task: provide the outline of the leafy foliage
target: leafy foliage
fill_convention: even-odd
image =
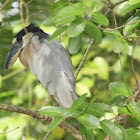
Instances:
[[[133,74],[130,74],[131,68],[131,62],[130,58],[133,53],[134,59],[134,67],[136,72],[136,76],[139,81],[139,73],[140,69],[139,65],[140,59],[139,55],[140,51],[139,41],[140,31],[140,13],[139,9],[140,5],[140,0],[129,0],[121,3],[113,9],[117,19],[117,23],[115,26],[112,11],[108,14],[104,14],[109,7],[100,0],[85,0],[68,2],[67,0],[31,1],[23,0],[26,2],[29,9],[29,22],[34,22],[42,28],[47,33],[52,34],[48,42],[51,42],[55,38],[59,40],[71,55],[72,62],[76,71],[92,38],[94,42],[76,80],[76,92],[80,97],[73,104],[71,108],[67,109],[60,107],[54,107],[55,102],[52,98],[48,105],[40,109],[44,100],[48,95],[47,91],[39,84],[36,77],[34,76],[21,65],[19,61],[8,71],[4,72],[3,68],[5,59],[9,49],[10,49],[13,36],[23,28],[19,14],[19,1],[10,1],[0,13],[0,24],[1,28],[0,33],[1,38],[0,43],[0,102],[10,104],[22,106],[38,110],[42,114],[53,116],[55,120],[47,126],[46,124],[32,119],[27,116],[1,111],[0,114],[0,131],[4,132],[8,131],[20,125],[20,129],[14,131],[0,136],[1,140],[21,139],[26,133],[26,138],[31,140],[38,139],[43,139],[47,132],[52,131],[52,133],[49,137],[50,140],[55,139],[75,139],[68,134],[63,133],[61,129],[59,133],[55,131],[60,123],[65,120],[80,130],[80,133],[85,135],[87,140],[96,139],[102,140],[107,135],[117,140],[136,140],[140,139],[140,132],[138,123],[140,120],[140,105],[138,102],[130,100],[133,98],[132,89],[136,86]],[[114,118],[114,114],[123,114],[131,116],[123,129],[123,127],[115,122]],[[120,1],[112,0],[112,5]],[[23,7],[24,11],[23,14],[26,15],[26,11]],[[69,117],[75,118],[69,121]],[[3,0],[0,5],[5,4]],[[132,46],[136,43],[136,47]],[[59,136],[59,138],[57,137],[56,132]],[[122,59],[120,61],[118,56]]]
[[[118,140],[122,140],[123,136],[121,129],[112,122],[108,120],[104,120],[102,121],[101,122],[101,126],[102,128],[105,132],[107,134],[113,138],[117,140],[118,138]]]

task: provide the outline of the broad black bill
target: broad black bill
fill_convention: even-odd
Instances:
[[[11,49],[8,54],[5,62],[4,69],[6,70],[12,66],[14,64],[18,57],[23,44],[22,40],[21,42],[16,42]]]

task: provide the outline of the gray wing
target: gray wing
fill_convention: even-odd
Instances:
[[[35,51],[36,55],[33,58],[33,63],[30,63],[29,66],[32,73],[36,75],[39,80],[42,84],[49,92],[61,106],[67,108],[71,107],[72,103],[77,99],[77,97],[75,93],[75,84],[74,71],[72,63],[69,55],[65,49],[63,47],[57,40],[53,40],[53,41],[47,44],[46,42],[42,42],[40,45],[34,46],[36,47]]]

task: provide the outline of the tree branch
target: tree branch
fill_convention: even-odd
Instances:
[[[51,131],[47,133],[43,139],[43,140],[47,140],[49,136],[51,133]]]
[[[31,116],[34,118],[38,119],[36,120],[44,121],[50,123],[51,123],[53,119],[52,118],[52,117],[46,115],[38,114],[40,113],[36,110],[26,108],[17,106],[11,105],[0,103],[0,110],[3,110],[13,112],[24,114]],[[60,122],[62,123],[58,126],[60,127],[68,132],[73,135],[76,139],[81,140],[85,140],[85,136],[81,134],[80,133],[77,129],[72,126],[71,125],[64,122]]]
[[[0,8],[0,13],[3,9],[11,0],[7,0]]]
[[[9,133],[19,128],[20,127],[17,127],[12,130],[6,132],[0,133],[0,134],[4,134]]]
[[[104,0],[102,0],[103,3],[109,7],[109,4]]]
[[[138,82],[136,74],[134,69],[133,62],[133,54],[132,52],[131,59],[131,66],[132,72],[135,78],[136,85],[137,91],[139,89],[138,86]],[[133,41],[133,49],[135,45],[134,37],[132,43]]]
[[[133,23],[140,22],[140,20],[135,20],[135,21],[125,24],[121,26],[119,26],[115,28],[111,28],[105,29],[106,28],[101,28],[102,30],[106,30],[111,31],[119,29],[124,27]]]
[[[116,2],[113,6],[113,8],[122,3],[126,1],[127,0],[122,0],[118,2]]]
[[[24,19],[23,11],[23,7],[25,4],[24,0],[20,0],[20,16],[22,24],[24,28],[25,33],[27,34],[28,32],[26,28],[27,27],[25,27],[29,17],[29,12],[26,4],[26,22]]]
[[[75,80],[77,78],[78,74],[79,73],[84,62],[86,58],[91,47],[94,41],[93,38],[90,42],[90,43],[87,49],[81,62],[78,68],[77,69],[76,75],[75,76]]]

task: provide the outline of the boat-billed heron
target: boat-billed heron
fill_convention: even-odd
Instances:
[[[41,83],[44,86],[60,105],[66,108],[70,108],[73,103],[77,98],[76,94],[75,93],[75,84],[74,69],[71,61],[70,56],[68,53],[59,42],[55,39],[49,43],[47,43],[48,39],[49,39],[50,35],[46,33],[34,24],[30,24],[26,29],[27,30],[23,29],[17,34],[16,34],[12,42],[13,46],[9,52],[6,59],[4,69],[5,67],[5,70],[9,68],[14,64],[18,57],[19,57],[20,61],[25,67],[30,69],[33,74],[37,76],[38,79]]]

